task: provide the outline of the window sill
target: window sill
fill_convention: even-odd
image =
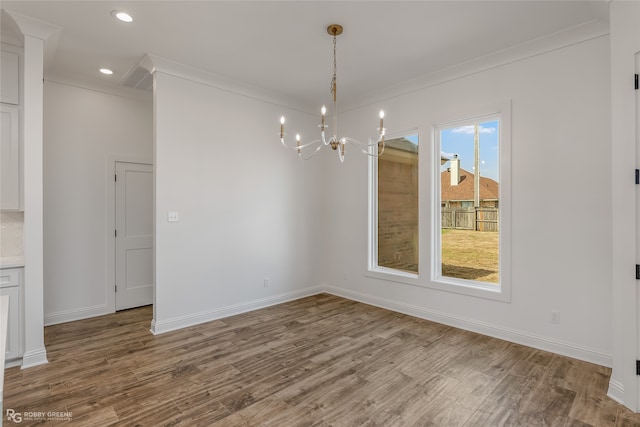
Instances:
[[[417,274],[384,268],[378,268],[373,270],[369,270],[365,273],[365,277],[407,285],[431,289],[474,297],[493,300],[503,302],[510,302],[510,294],[504,290],[505,286],[501,285],[469,280],[461,280],[440,276],[432,278],[430,281],[426,281]]]

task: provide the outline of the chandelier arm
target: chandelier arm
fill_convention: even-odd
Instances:
[[[343,137],[339,139],[349,143],[351,143],[359,147],[364,149],[378,145],[382,142],[382,138],[379,138],[375,141],[371,138],[368,140],[373,142],[365,143],[364,143],[358,140],[354,139],[350,137]]]
[[[310,142],[298,145],[293,146],[286,143],[283,137],[280,140],[282,144],[285,148],[296,150],[300,149],[301,150],[308,147],[313,145],[322,143],[322,139],[317,139]]]
[[[330,141],[331,140],[326,140],[326,135],[324,129],[321,133],[321,140],[324,145],[329,145]]]
[[[302,152],[298,153],[299,157],[303,160],[308,160],[314,156],[322,147],[322,145],[318,145],[311,153],[310,155],[303,155]]]
[[[299,151],[298,152],[299,157],[303,160],[307,160],[314,156],[323,146],[321,139],[317,139],[307,143],[299,145],[293,146],[285,144],[284,138],[281,138],[281,142],[284,147],[290,149]],[[310,151],[304,151],[304,149],[312,146],[317,145],[315,149],[310,154],[305,154]]]
[[[349,137],[344,137],[340,139],[346,143],[350,143],[356,147],[365,154],[371,157],[377,157],[381,156],[384,152],[385,147],[383,139],[381,138],[374,142],[367,143],[363,143],[359,141]],[[379,151],[372,153],[370,149],[373,147],[379,147]]]

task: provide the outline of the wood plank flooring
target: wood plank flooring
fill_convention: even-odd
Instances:
[[[71,412],[71,421],[24,419],[19,425],[138,426],[274,426],[278,427],[405,426],[640,426],[640,417],[606,397],[610,369],[362,304],[330,295],[323,294],[157,336],[148,332],[152,313],[150,307],[45,328],[45,339],[50,363],[25,370],[14,368],[6,370],[4,408],[24,414],[31,412]],[[14,425],[4,417],[5,426]]]

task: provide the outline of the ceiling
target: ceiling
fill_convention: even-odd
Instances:
[[[56,25],[61,29],[46,42],[45,78],[120,89],[146,53],[203,70],[226,79],[284,97],[301,106],[315,106],[330,102],[329,84],[332,71],[332,42],[325,28],[334,22],[344,26],[344,32],[337,41],[339,101],[349,104],[383,90],[493,54],[520,49],[530,43],[597,22],[608,26],[608,1],[246,1],[18,1],[2,0],[2,8]],[[124,10],[133,16],[134,22],[126,24],[111,16],[113,10]],[[12,28],[3,12],[2,41],[9,41]],[[97,73],[102,66],[114,69],[114,75],[107,77]]]

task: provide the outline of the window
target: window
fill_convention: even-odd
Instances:
[[[440,148],[439,173],[440,223],[439,243],[436,247],[438,263],[434,269],[436,277],[481,282],[488,285],[499,286],[499,220],[500,182],[499,171],[500,119],[493,117],[459,123],[437,129],[437,140]]]
[[[410,132],[388,140],[384,154],[379,157],[371,157],[369,165],[369,191],[370,205],[368,277],[404,284],[424,287],[502,301],[510,301],[510,119],[510,103],[506,102],[489,109],[487,115],[470,115],[466,119],[427,125],[432,132],[428,150],[419,150],[418,131]]]
[[[376,191],[375,198],[377,202],[375,209],[377,224],[375,231],[374,269],[393,270],[410,274],[417,274],[419,261],[419,244],[418,187],[418,135],[409,135],[387,140],[383,155],[376,159]]]

